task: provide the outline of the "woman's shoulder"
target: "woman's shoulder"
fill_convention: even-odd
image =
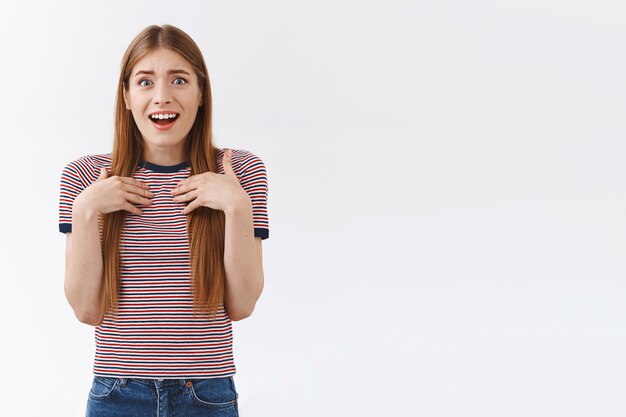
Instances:
[[[231,162],[234,170],[238,175],[242,174],[246,171],[255,166],[259,166],[264,168],[264,164],[261,158],[256,154],[249,150],[244,149],[224,148],[217,148],[217,155],[218,166],[221,172],[223,170],[222,163],[224,152],[228,149],[232,149],[232,157]]]
[[[111,152],[107,153],[86,154],[78,157],[70,161],[67,165],[79,166],[92,167],[99,168],[103,166],[109,167],[111,166],[112,154]]]
[[[232,158],[233,162],[238,161],[245,161],[251,159],[260,159],[258,155],[249,150],[241,149],[230,148],[224,147],[226,148],[216,148],[218,160],[221,160],[225,151],[231,149],[232,153]]]
[[[86,154],[73,159],[66,164],[63,170],[63,175],[73,176],[77,176],[86,181],[87,182],[91,182],[99,176],[100,168],[105,167],[108,171],[111,166],[112,152],[107,153],[102,153]]]

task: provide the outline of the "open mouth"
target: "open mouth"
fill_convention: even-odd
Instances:
[[[174,125],[174,124],[179,117],[179,113],[172,113],[170,114],[157,114],[149,116],[152,123],[156,125],[157,128],[168,128]]]

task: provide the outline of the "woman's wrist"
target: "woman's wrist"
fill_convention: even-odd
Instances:
[[[86,221],[90,221],[98,217],[98,210],[92,207],[89,202],[85,200],[79,195],[74,201],[72,208],[72,218],[75,219],[79,218]]]
[[[252,215],[252,203],[250,198],[248,194],[244,192],[242,196],[225,209],[224,212],[226,216],[238,216],[243,214],[247,214]]]

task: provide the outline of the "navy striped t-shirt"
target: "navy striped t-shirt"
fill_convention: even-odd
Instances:
[[[93,370],[95,375],[101,376],[133,378],[210,378],[232,376],[236,373],[232,345],[232,323],[221,303],[216,318],[209,320],[208,315],[193,317],[188,240],[186,225],[187,216],[181,213],[189,202],[174,202],[170,192],[181,181],[190,176],[190,167],[187,161],[173,166],[161,166],[142,160],[132,177],[147,184],[153,195],[151,205],[141,205],[142,215],[127,212],[120,240],[120,277],[119,314],[117,319],[106,313],[101,324],[95,327],[95,341],[96,349]],[[266,170],[262,159],[248,151],[232,149],[232,165],[242,187],[250,196],[253,209],[254,236],[264,239],[269,237],[267,203],[268,187]],[[101,166],[110,171],[112,153],[83,156],[67,164],[60,175],[59,230],[64,233],[71,232],[72,222],[72,204],[77,195],[98,178]],[[225,149],[217,148],[218,173],[223,173],[222,156]]]

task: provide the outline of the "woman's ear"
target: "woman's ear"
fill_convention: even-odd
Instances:
[[[126,89],[124,88],[122,89],[123,93],[123,97],[125,104],[127,110],[130,110],[130,108],[127,97],[126,93]]]

